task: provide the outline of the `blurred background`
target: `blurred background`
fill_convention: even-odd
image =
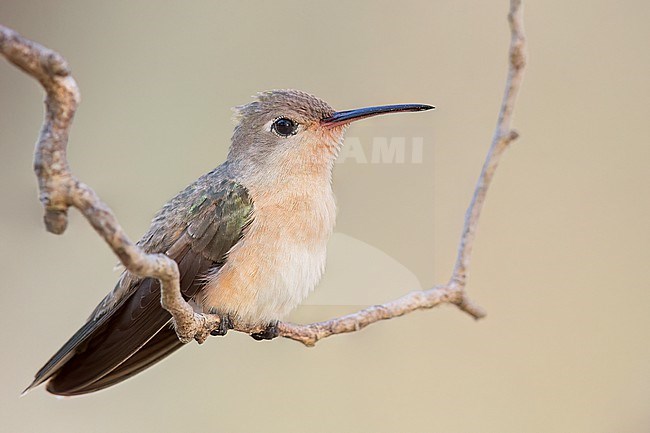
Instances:
[[[237,333],[186,348],[129,381],[88,397],[59,400],[39,389],[18,399],[35,372],[79,326],[116,280],[115,257],[74,210],[68,231],[61,238],[44,232],[32,164],[32,150],[42,119],[42,92],[36,83],[3,60],[0,66],[0,265],[3,274],[0,331],[3,350],[0,373],[0,430],[8,432],[170,432],[207,430],[221,432],[650,432],[650,279],[648,275],[650,129],[648,125],[650,95],[649,2],[527,1],[525,13],[530,59],[513,124],[522,134],[503,158],[481,220],[469,282],[470,295],[488,310],[488,317],[478,323],[454,308],[443,307],[371,326],[362,332],[329,338],[310,350],[286,339],[260,343]],[[289,319],[304,323],[329,318],[445,281],[451,272],[463,218],[492,134],[504,86],[508,48],[507,1],[239,2],[66,1],[2,0],[0,22],[65,55],[81,88],[82,100],[71,135],[68,158],[75,173],[94,188],[113,209],[132,239],[141,236],[157,208],[184,186],[225,159],[232,127],[230,107],[248,102],[257,90],[294,87],[318,95],[338,109],[403,102],[436,104],[436,112],[378,117],[355,124],[348,130],[349,144],[333,176],[340,210],[326,276],[314,296]],[[406,156],[372,158],[383,141]]]

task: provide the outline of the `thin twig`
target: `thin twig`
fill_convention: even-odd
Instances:
[[[526,62],[526,43],[523,22],[522,0],[511,0],[508,17],[511,33],[508,74],[504,94],[494,135],[470,204],[467,210],[458,249],[458,255],[452,275],[448,283],[425,291],[416,291],[388,303],[374,306],[346,316],[305,326],[283,323],[280,327],[282,336],[299,341],[308,346],[314,346],[317,341],[332,335],[356,331],[376,322],[404,315],[416,310],[432,308],[444,303],[452,303],[476,319],[480,319],[486,315],[485,311],[471,300],[466,293],[466,285],[472,250],[480,216],[487,192],[502,154],[518,136],[517,132],[511,129],[511,121],[516,99],[520,89]]]
[[[39,184],[40,198],[45,210],[44,221],[47,230],[60,235],[66,230],[68,219],[67,211],[70,206],[77,208],[97,232],[108,244],[124,266],[134,275],[157,278],[162,284],[161,296],[163,305],[174,317],[181,341],[190,341],[194,338],[200,341],[205,340],[214,324],[210,317],[194,313],[192,308],[182,297],[179,284],[179,271],[176,263],[164,254],[146,254],[128,238],[111,210],[90,187],[80,181],[72,174],[67,161],[66,153],[69,130],[80,99],[78,87],[65,60],[57,53],[25,38],[4,26],[0,26],[0,52],[12,63],[39,81],[46,92],[46,110],[44,122],[35,149],[34,167]]]
[[[45,210],[44,222],[47,230],[56,234],[64,233],[67,225],[67,211],[70,206],[79,209],[96,231],[108,244],[129,272],[140,277],[153,277],[161,282],[161,303],[174,317],[178,338],[185,343],[194,339],[202,343],[219,322],[217,316],[196,314],[180,293],[178,268],[175,262],[163,254],[146,254],[128,238],[110,209],[91,188],[78,180],[71,172],[67,162],[66,151],[69,130],[79,102],[79,91],[65,60],[57,53],[24,38],[8,28],[0,26],[0,51],[8,60],[39,81],[46,92],[46,111],[44,123],[36,146],[34,166],[39,184],[40,198]],[[352,314],[322,322],[305,325],[282,323],[278,325],[279,335],[312,346],[318,341],[332,335],[357,331],[373,323],[393,318],[421,309],[429,309],[445,303],[453,304],[476,319],[486,316],[484,310],[469,299],[465,290],[472,249],[481,210],[490,184],[501,156],[508,146],[518,135],[510,126],[516,98],[520,88],[526,61],[522,6],[520,0],[511,0],[509,18],[511,31],[510,60],[505,92],[492,142],[471,202],[466,214],[455,267],[449,282],[428,290],[412,292],[385,304],[372,306]],[[261,330],[236,324],[234,330],[250,333]]]

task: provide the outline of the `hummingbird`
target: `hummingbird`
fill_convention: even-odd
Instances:
[[[221,323],[212,335],[224,335],[234,322],[257,326],[265,331],[251,334],[257,340],[277,337],[277,324],[315,288],[324,272],[327,243],[335,225],[336,207],[332,186],[332,171],[348,125],[354,121],[386,113],[413,112],[434,109],[431,105],[415,104],[385,105],[337,112],[321,99],[298,90],[273,90],[258,93],[250,103],[234,108],[236,124],[226,161],[188,186],[163,206],[138,244],[146,253],[164,253],[178,263],[181,293],[196,311],[220,315]],[[155,364],[182,346],[174,330],[171,315],[160,305],[160,284],[156,279],[138,277],[124,270],[113,290],[99,303],[85,323],[39,371],[25,392],[45,382],[47,391],[55,395],[72,396],[94,392],[116,384]]]

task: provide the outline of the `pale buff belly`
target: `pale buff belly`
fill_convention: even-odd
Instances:
[[[259,209],[241,241],[230,251],[226,264],[215,274],[209,277],[200,302],[205,311],[213,310],[221,314],[228,314],[251,324],[263,324],[283,318],[303,300],[317,285],[324,271],[326,259],[326,245],[333,228],[335,211],[333,199],[311,205],[305,203],[287,213],[286,207],[269,206]]]

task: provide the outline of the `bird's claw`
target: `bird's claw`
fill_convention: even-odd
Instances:
[[[233,329],[233,322],[228,315],[217,316],[220,317],[220,321],[217,327],[211,330],[210,335],[215,336],[225,336],[229,329]]]
[[[174,319],[174,326],[177,335],[182,344],[188,343],[195,339],[200,344],[206,341],[209,336],[222,336],[226,335],[229,329],[233,329],[234,324],[231,318],[226,314],[222,315],[214,313],[195,313],[193,319],[183,322],[182,326]],[[276,338],[279,334],[278,321],[269,324],[262,331],[249,334],[256,340],[270,340]]]
[[[275,338],[279,335],[278,321],[269,323],[263,331],[250,334],[252,338],[258,341],[265,340],[270,340]]]

